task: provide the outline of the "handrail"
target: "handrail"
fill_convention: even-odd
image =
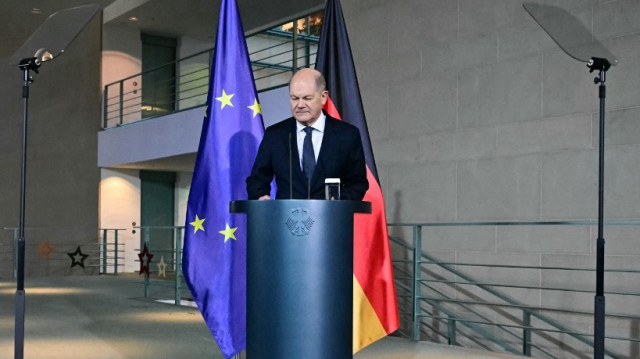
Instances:
[[[151,73],[170,65],[175,65],[180,62],[188,60],[196,57],[203,54],[212,52],[215,49],[211,48],[209,49],[203,50],[187,56],[177,60],[171,61],[141,72],[121,79],[105,85],[105,88],[114,85],[121,83],[121,82],[135,78],[145,74]]]
[[[430,262],[430,264],[447,265],[469,266],[476,267],[488,267],[495,268],[493,267],[506,268],[531,269],[550,270],[582,271],[596,271],[592,268],[581,268],[559,267],[537,266],[528,266],[524,265],[520,266],[512,265],[490,264],[466,263],[460,263],[441,261],[436,262]],[[610,269],[605,269],[605,272],[628,273],[640,273],[640,270],[618,269],[608,268]]]
[[[489,303],[478,301],[459,300],[457,299],[443,298],[427,297],[421,296],[418,298],[427,298],[431,300],[438,301],[446,301],[450,303],[470,304],[477,305],[482,305],[502,307],[509,308],[526,309],[534,311],[540,311],[542,310],[547,311],[568,313],[573,314],[588,315],[592,315],[592,312],[566,309],[554,308],[543,308],[527,305],[510,304],[494,303]],[[640,316],[635,315],[612,313],[607,313],[607,317],[614,317],[630,319],[640,319]]]
[[[125,244],[118,242],[118,233],[125,230],[117,228],[97,228],[98,234],[97,240],[84,242],[80,243],[76,242],[65,242],[55,241],[55,247],[75,247],[76,245],[84,247],[83,253],[93,256],[86,259],[92,261],[97,261],[97,264],[83,264],[84,267],[98,267],[98,274],[107,274],[110,267],[113,274],[117,276],[119,267],[124,266],[124,258],[122,254],[124,250]],[[11,249],[13,257],[12,261],[13,271],[13,278],[16,278],[17,274],[18,227],[2,227],[3,230],[13,232]],[[58,230],[66,227],[52,226],[43,226],[39,227],[29,227],[25,228],[26,231],[45,230]],[[65,256],[58,258],[45,258],[49,261],[66,261],[70,259]],[[28,240],[28,249],[33,249],[39,245]],[[77,229],[81,228],[95,230],[96,228],[88,227],[73,227]],[[112,236],[107,235],[113,232]],[[5,243],[0,243],[1,247]]]
[[[508,222],[495,221],[477,222],[408,223],[389,223],[388,227],[412,227],[414,234],[413,246],[399,239],[389,236],[390,241],[409,251],[420,254],[412,260],[404,259],[394,260],[394,263],[414,264],[414,274],[412,278],[396,278],[397,282],[403,279],[410,280],[419,287],[426,286],[443,296],[439,298],[431,296],[422,296],[418,290],[402,285],[403,289],[413,293],[411,296],[414,303],[424,302],[448,316],[442,320],[459,322],[470,328],[474,321],[468,318],[458,318],[448,313],[442,305],[449,303],[463,306],[472,305],[481,305],[497,308],[516,308],[522,311],[524,316],[523,323],[530,321],[529,317],[534,317],[541,322],[554,328],[534,328],[527,324],[519,325],[477,321],[477,324],[489,324],[498,327],[510,327],[523,329],[524,342],[522,354],[529,355],[532,347],[542,351],[533,344],[529,338],[531,331],[554,332],[563,333],[585,344],[592,346],[594,342],[587,338],[593,335],[573,331],[558,321],[541,313],[547,311],[581,315],[593,315],[592,312],[526,305],[495,288],[508,288],[568,291],[579,293],[593,293],[586,290],[536,286],[512,285],[497,283],[487,283],[475,280],[472,276],[457,268],[464,267],[513,268],[542,270],[595,271],[591,268],[576,268],[552,266],[526,266],[461,263],[441,261],[420,249],[416,252],[415,248],[421,248],[421,227],[490,226],[589,225],[594,225],[598,222],[594,220],[566,220],[568,221]],[[453,299],[435,289],[430,283],[456,286],[474,286],[481,289],[506,303],[489,303],[481,301]],[[420,272],[428,266],[434,265],[454,275],[460,280],[434,279],[422,279],[416,270]],[[605,225],[640,225],[640,219],[618,219],[605,221]],[[421,312],[421,306],[414,305],[414,313],[413,336],[415,341],[417,334],[416,318],[434,317]],[[612,317],[637,320],[640,316],[617,313],[607,313],[607,317]],[[606,269],[611,273],[640,273],[640,270],[630,269]],[[621,291],[606,292],[611,295],[640,296],[640,293]],[[486,337],[510,352],[513,348],[494,341],[494,336]],[[608,337],[608,339],[625,340],[632,342],[640,341],[632,338]],[[615,358],[620,356],[609,350],[605,350],[606,354]],[[469,310],[473,314],[482,317],[479,313]],[[512,331],[506,331],[513,335]],[[419,267],[415,266],[418,261]]]
[[[597,225],[598,221],[595,219],[578,219],[574,220],[559,220],[537,221],[488,221],[466,222],[406,222],[388,223],[388,227],[398,227],[402,226],[409,227],[417,226],[422,227],[449,227],[472,226],[518,226],[533,225],[537,226],[544,225]],[[608,219],[604,221],[604,225],[640,225],[640,219],[636,218],[622,218],[620,219]]]
[[[593,290],[577,289],[573,289],[553,287],[534,286],[516,285],[508,284],[508,285],[496,283],[474,282],[453,281],[449,280],[443,280],[421,279],[420,282],[425,283],[444,283],[448,284],[471,285],[485,285],[495,287],[500,287],[522,289],[537,289],[553,291],[564,291],[584,293],[593,293]],[[640,293],[626,292],[620,292],[608,291],[607,294],[617,295],[640,296]],[[500,266],[496,266],[497,269]]]

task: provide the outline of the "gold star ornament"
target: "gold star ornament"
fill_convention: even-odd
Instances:
[[[158,270],[158,275],[157,273],[158,278],[163,277],[161,278],[166,278],[166,263],[163,256],[161,256],[160,260],[157,264]]]

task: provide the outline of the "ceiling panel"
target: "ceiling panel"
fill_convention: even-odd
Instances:
[[[98,4],[109,10],[114,9],[116,16],[107,20],[111,23],[116,23],[137,28],[142,32],[178,37],[183,35],[205,39],[215,37],[220,0],[62,0],[25,0],[21,1],[0,1],[0,60],[14,53],[50,14],[63,9],[88,4]],[[322,8],[325,0],[237,0],[246,33],[266,28]],[[138,17],[138,22],[128,21],[131,16]]]

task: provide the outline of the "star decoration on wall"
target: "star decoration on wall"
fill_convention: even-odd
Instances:
[[[142,252],[138,254],[138,256],[140,260],[140,269],[139,274],[140,276],[143,272],[147,277],[150,275],[149,266],[152,259],[154,255],[150,253],[149,253],[147,245],[147,243],[145,243]]]
[[[159,262],[157,263],[158,271],[158,277],[166,278],[166,263],[164,262],[164,258],[162,255],[161,258]]]
[[[72,260],[71,267],[72,268],[77,265],[82,266],[80,267],[84,268],[84,260],[90,255],[84,254],[81,251],[81,250],[80,246],[77,246],[77,248],[75,252],[67,253],[67,254],[71,259]]]
[[[39,242],[38,247],[38,252],[41,257],[45,259],[50,259],[51,254],[55,251],[55,247],[51,244],[49,240],[45,240],[47,241],[43,241]]]

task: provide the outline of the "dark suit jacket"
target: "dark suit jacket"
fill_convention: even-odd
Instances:
[[[366,172],[366,164],[359,130],[354,126],[333,118],[327,115],[325,129],[315,170],[310,182],[308,184],[300,167],[296,133],[296,120],[292,117],[267,128],[261,143],[250,176],[246,179],[248,199],[257,199],[262,196],[270,193],[270,183],[275,175],[277,190],[276,199],[324,199],[324,178],[341,178],[341,199],[362,200],[368,187],[368,182]],[[289,194],[291,187],[293,194]]]

